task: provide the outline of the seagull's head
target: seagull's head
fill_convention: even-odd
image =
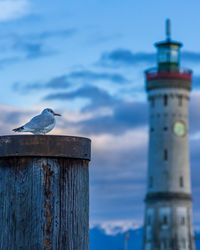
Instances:
[[[61,116],[61,114],[56,113],[51,109],[49,108],[47,108],[43,110],[42,113],[49,114],[55,116]]]

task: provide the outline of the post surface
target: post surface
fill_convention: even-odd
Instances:
[[[23,135],[21,136],[6,136],[0,137],[0,249],[19,250],[41,250],[89,250],[89,176],[88,165],[90,158],[90,140],[86,138],[62,136],[35,136]]]

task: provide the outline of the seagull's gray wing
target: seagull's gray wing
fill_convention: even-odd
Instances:
[[[39,130],[49,126],[50,125],[54,123],[54,117],[43,115],[40,115],[33,117],[29,122],[24,125],[24,127],[32,130]]]

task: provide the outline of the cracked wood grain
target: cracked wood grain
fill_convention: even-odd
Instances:
[[[60,158],[34,157],[14,157],[10,158],[0,158],[0,249],[7,250],[88,250],[89,248],[89,183],[88,160]]]

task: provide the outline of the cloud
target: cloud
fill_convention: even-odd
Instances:
[[[198,90],[199,88],[200,90],[200,75],[193,75],[192,80],[192,89]]]
[[[199,194],[200,193],[199,178],[200,173],[199,166],[200,158],[199,154],[200,142],[199,138],[194,140],[194,139],[191,138],[194,136],[190,136],[190,142],[189,140],[190,150],[190,160],[191,176],[192,188],[193,206],[193,211],[194,211],[193,215],[193,219],[195,227],[199,226],[200,225],[199,208],[200,201]],[[198,121],[197,122],[198,124]]]
[[[0,68],[4,68],[3,67],[8,65],[17,63],[21,61],[21,58],[17,57],[18,56],[15,56],[11,57],[7,57],[0,59]]]
[[[142,102],[138,102],[114,101],[113,99],[113,104],[112,115],[106,115],[98,117],[94,117],[90,119],[83,121],[82,121],[78,124],[81,132],[87,134],[87,135],[96,134],[103,134],[105,133],[118,135],[124,133],[132,128],[145,127],[147,126],[147,122],[148,118],[147,113],[147,104]]]
[[[17,51],[18,55],[14,57],[6,57],[2,59],[2,63],[0,60],[0,66],[5,66],[10,63],[15,63],[26,60],[31,60],[36,59],[42,57],[51,56],[55,54],[60,53],[58,51],[48,47],[47,43],[46,45],[46,40],[53,39],[53,38],[60,39],[68,38],[74,35],[77,31],[75,28],[70,28],[66,29],[56,30],[49,31],[51,30],[35,33],[31,33],[23,34],[23,35],[19,33],[1,34],[0,37],[1,43],[5,45],[1,48],[2,53],[5,51],[9,51],[16,54]],[[4,63],[5,60],[5,65]]]
[[[66,89],[71,86],[71,84],[68,80],[67,76],[63,75],[61,76],[52,78],[51,80],[46,83],[33,83],[25,84],[23,85],[17,82],[18,83],[13,84],[13,90],[16,91],[17,91],[23,94],[27,94],[32,91],[40,90],[45,89]]]
[[[15,43],[17,44],[13,45],[13,50],[22,52],[24,54],[22,55],[18,55],[6,57],[1,58],[0,61],[0,68],[4,68],[6,66],[13,64],[19,63],[27,60],[31,60],[36,59],[42,57],[50,56],[55,54],[56,52],[52,50],[48,50],[45,48],[44,48],[43,44],[39,43]]]
[[[28,119],[27,117],[32,115],[35,112],[32,110],[20,109],[20,108],[9,106],[4,105],[0,104],[1,119],[0,122],[0,135],[10,134],[13,128],[18,125],[23,125],[21,124],[25,121],[24,120]]]
[[[25,58],[28,59],[35,59],[37,58],[51,55],[55,53],[54,51],[46,49],[43,43],[41,42],[32,42],[19,40],[14,43],[16,44],[13,44],[13,49],[16,50],[21,51],[25,54]]]
[[[200,53],[198,52],[187,51],[183,51],[181,54],[181,58],[182,60],[194,63],[199,63],[200,61]]]
[[[199,111],[200,103],[200,91],[198,90],[197,90],[193,92],[192,91],[189,103],[189,127],[191,135],[193,135],[194,137],[195,134],[200,132],[200,115]]]
[[[24,45],[24,46],[23,50],[22,47],[17,49],[21,50],[24,54],[24,56],[20,55],[21,56],[14,56],[4,57],[0,59],[0,69],[1,69],[9,65],[16,64],[27,60],[31,60],[46,56],[50,56],[56,53],[55,51],[48,51],[43,50],[43,47],[39,45],[35,45],[31,44],[33,45]]]
[[[27,35],[27,38],[43,40],[53,38],[68,38],[74,35],[77,31],[77,29],[73,28],[68,28],[68,29],[49,31],[44,31],[40,33],[36,34],[31,34]]]
[[[19,42],[21,43],[17,43],[12,46],[16,53],[17,50],[23,53],[23,55],[19,55],[15,56],[5,57],[1,59],[0,60],[0,68],[2,68],[8,65],[13,64],[14,64],[28,60],[31,60],[39,58],[53,55],[58,52],[52,50],[48,50],[45,48],[44,47],[42,43],[25,43]]]
[[[122,38],[122,35],[118,33],[119,34],[114,34],[106,35],[98,33],[94,33],[96,34],[92,34],[90,38],[88,39],[87,44],[89,41],[89,43],[94,45],[99,44],[110,42],[118,40]]]
[[[91,215],[92,221],[98,221],[102,220],[107,221],[120,219],[124,220],[132,218],[137,218],[137,223],[138,225],[142,223],[143,215],[141,211],[144,205],[143,200],[145,196],[146,167],[147,165],[147,131],[142,129],[132,129],[123,134],[115,135],[106,134],[97,136],[98,135],[91,136],[92,142],[92,159],[90,172],[91,180],[90,178],[91,194],[90,192],[91,200]]]
[[[0,3],[0,21],[8,21],[14,19],[20,18],[26,15],[30,12],[30,4],[28,0],[1,0]]]
[[[55,39],[64,39],[72,37],[73,35],[77,33],[77,29],[73,28],[65,28],[67,29],[48,30],[46,30],[39,32],[25,33],[21,34],[20,32],[16,33],[16,32],[5,34],[1,34],[0,36],[1,40],[8,40],[15,44],[15,43],[19,43],[20,41],[24,43],[31,42],[41,42],[45,40],[57,38]]]
[[[80,98],[85,98],[90,100],[90,105],[89,103],[85,109],[86,110],[93,110],[99,107],[110,107],[114,105],[116,101],[108,92],[95,86],[88,85],[83,87],[82,87],[74,91],[65,92],[61,92],[47,95],[44,99],[47,100],[70,100]]]
[[[24,94],[30,92],[34,90],[51,89],[65,89],[71,86],[75,86],[86,82],[96,82],[101,81],[103,82],[108,81],[113,83],[122,84],[126,84],[130,82],[130,81],[121,74],[115,73],[95,72],[87,70],[83,70],[79,71],[74,71],[68,74],[59,76],[51,79],[46,83],[40,83],[40,82],[24,84],[16,83],[13,86],[14,90],[18,91]],[[95,90],[96,92],[98,90],[93,87],[87,87],[86,91],[83,91],[84,87],[81,91],[79,90],[77,94],[81,95],[79,96],[82,97],[86,97],[91,96],[90,93],[92,94]],[[49,96],[45,98],[49,100],[52,99],[59,99],[66,98],[66,94],[66,93],[61,92],[63,93],[58,93],[55,95],[49,95]],[[40,55],[40,50],[38,51],[37,49],[33,49],[33,53],[32,51],[28,52],[34,55],[34,54],[39,52]],[[71,99],[74,98],[71,92],[70,97],[68,94],[67,97]],[[101,91],[101,97],[103,93],[104,92],[99,90],[99,95]],[[73,95],[76,95],[76,91],[75,91]],[[88,93],[86,93],[87,91],[88,89]]]
[[[63,92],[52,94],[47,95],[44,99],[47,100],[70,100],[80,98],[85,98],[90,100],[90,104],[88,104],[86,108],[83,109],[88,110],[93,110],[99,107],[108,107],[112,106],[115,102],[112,97],[108,94],[108,92],[104,90],[97,87],[88,85],[89,86],[85,86],[74,91],[71,91],[63,93]]]
[[[42,53],[42,44],[37,43],[33,44],[35,43],[23,43],[19,42],[21,43],[17,43],[13,46],[14,48],[15,49],[16,49],[26,52],[27,56],[27,58],[36,57],[40,56]]]
[[[104,133],[117,134],[123,133],[131,128],[142,127],[147,125],[147,103],[141,102],[130,101],[122,100],[116,97],[111,95],[106,91],[97,87],[88,85],[83,87],[76,90],[63,93],[63,92],[47,95],[44,100],[57,100],[66,101],[73,100],[79,98],[87,98],[90,102],[81,111],[92,111],[95,113],[104,108],[108,108],[112,110],[112,112],[106,112],[105,114],[94,116],[87,120],[82,121],[77,124],[80,129],[80,133],[91,134],[100,134]]]
[[[2,67],[11,64],[17,63],[24,60],[29,60],[36,59],[42,57],[51,56],[57,53],[59,53],[58,52],[52,49],[46,48],[48,47],[44,44],[44,40],[55,38],[66,38],[70,37],[75,34],[77,30],[73,28],[68,28],[70,29],[66,29],[54,31],[45,31],[38,33],[33,33],[22,35],[14,33],[5,35],[1,35],[1,40],[6,40],[6,44],[11,44],[11,46],[9,45],[9,50],[21,52],[24,54],[20,56],[6,57],[0,60],[0,67]]]
[[[94,72],[87,70],[81,70],[83,71],[79,71],[73,72],[69,74],[69,78],[76,79],[78,79],[90,81],[102,81],[107,80],[112,82],[121,84],[122,83],[129,83],[129,80],[124,77],[123,75],[116,73],[104,73]]]
[[[155,53],[151,53],[141,52],[134,53],[127,49],[117,49],[110,52],[104,52],[98,62],[99,65],[106,66],[131,66],[136,65],[139,63],[151,64],[155,63],[156,59],[156,57]]]
[[[124,233],[128,231],[129,230],[134,230],[140,228],[142,222],[138,223],[137,219],[133,220],[128,219],[130,220],[125,220],[103,221],[99,224],[100,223],[95,223],[93,222],[90,227],[91,229],[97,227],[98,227],[105,232],[106,235],[115,235],[120,233]]]

